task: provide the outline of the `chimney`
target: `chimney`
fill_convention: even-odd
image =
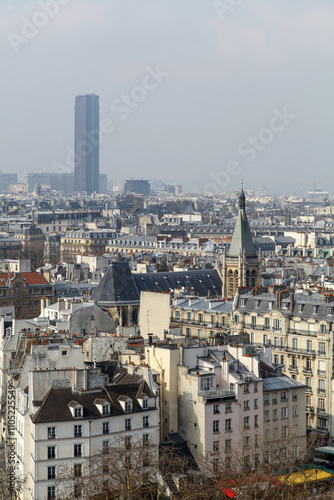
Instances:
[[[291,314],[293,314],[294,304],[294,291],[291,291],[290,296],[290,310]]]
[[[276,309],[280,309],[281,307],[281,291],[277,291],[276,294],[275,307]]]

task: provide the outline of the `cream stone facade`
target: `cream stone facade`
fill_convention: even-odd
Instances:
[[[270,344],[272,348],[272,361],[275,366],[282,366],[283,372],[305,385],[306,399],[306,415],[307,429],[326,441],[329,437],[334,443],[333,404],[334,387],[332,382],[333,370],[333,334],[334,296],[330,294],[308,293],[295,293],[280,289],[266,291],[259,289],[254,291],[240,290],[232,316],[232,333],[248,332],[252,343],[264,345]]]

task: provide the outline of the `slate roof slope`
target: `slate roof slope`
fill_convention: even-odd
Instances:
[[[133,400],[133,411],[143,411],[136,398],[139,388],[138,384],[127,385],[107,386],[105,391],[95,392],[85,392],[73,394],[70,388],[55,389],[51,389],[42,400],[42,404],[35,414],[30,417],[35,424],[40,423],[68,421],[73,421],[73,417],[69,407],[70,403],[74,401],[83,406],[83,419],[90,419],[101,418],[101,414],[96,406],[96,401],[102,399],[108,401],[111,405],[111,416],[121,415],[125,413],[118,401],[119,395],[125,395],[129,397]],[[148,388],[147,394],[149,397],[152,393]],[[146,387],[143,386],[144,393]]]
[[[108,268],[98,287],[95,289],[92,295],[92,299],[95,300],[100,304],[116,305],[127,304],[139,304],[140,297],[132,275],[131,271],[127,262],[113,262]]]
[[[140,274],[135,274],[134,278],[138,291],[144,291],[169,292],[174,289],[189,288],[194,292],[200,296],[206,296],[210,292],[211,295],[221,295],[222,289],[222,282],[217,271],[215,270],[188,270],[190,271],[174,272],[167,272]]]
[[[132,274],[127,262],[114,262],[109,267],[106,273],[92,295],[92,299],[97,301],[98,305],[112,305],[140,304],[140,291],[169,292],[175,289],[187,288],[200,296],[213,295],[221,295],[222,283],[217,270],[194,270],[177,272],[144,273],[136,274]]]
[[[242,255],[245,250],[246,257],[249,258],[253,257],[257,257],[257,253],[248,221],[245,208],[245,195],[242,189],[239,199],[239,211],[232,238],[230,246],[228,252],[228,257],[238,257],[240,252]]]

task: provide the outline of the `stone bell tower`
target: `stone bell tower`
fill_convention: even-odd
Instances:
[[[222,290],[222,297],[228,297],[233,296],[237,293],[237,288],[241,286],[254,287],[261,285],[261,281],[259,257],[255,247],[252,235],[246,214],[245,206],[246,202],[243,188],[239,197],[239,212],[230,246],[227,253],[225,247],[223,253],[221,266],[219,270],[223,283]]]

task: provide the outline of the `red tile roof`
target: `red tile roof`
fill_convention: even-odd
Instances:
[[[24,272],[20,273],[21,276],[25,281],[27,285],[49,285],[48,281],[45,279],[43,275],[37,272]],[[16,273],[6,273],[0,272],[0,286],[7,286],[7,282],[8,282],[14,278]]]

